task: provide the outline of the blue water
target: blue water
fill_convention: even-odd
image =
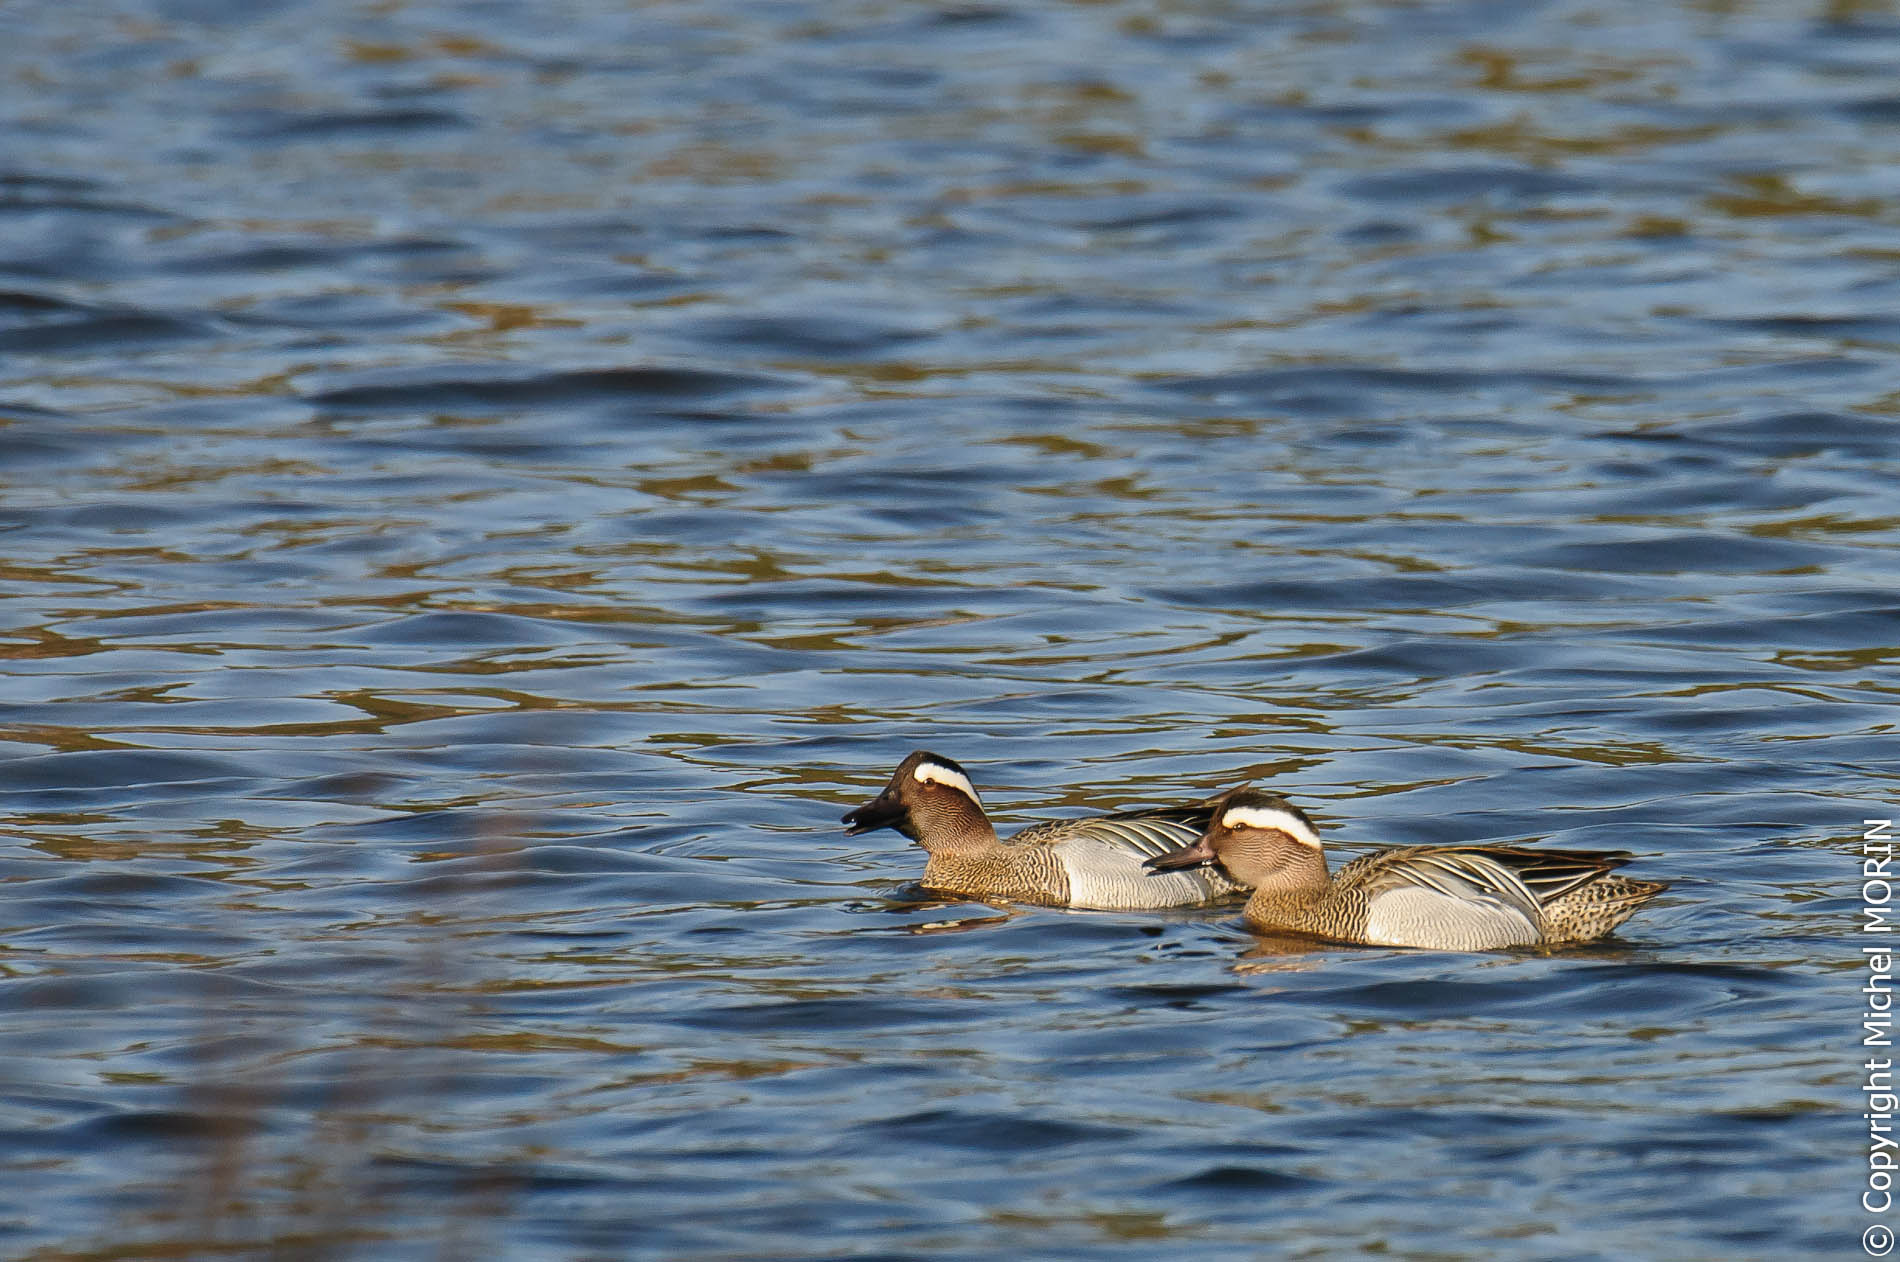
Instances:
[[[30,1258],[1771,1258],[1864,1256],[1859,833],[1900,799],[1890,727],[1899,680],[1900,14],[1892,3],[888,3],[500,4],[101,0],[12,11],[0,96],[0,1143],[0,1254]],[[924,897],[920,852],[890,831],[846,839],[838,822],[918,746],[962,760],[1006,825],[1268,783],[1317,817],[1339,861],[1378,844],[1503,841],[1636,851],[1631,874],[1674,883],[1613,941],[1562,953],[1428,954],[1258,940],[1229,908],[1094,914]]]

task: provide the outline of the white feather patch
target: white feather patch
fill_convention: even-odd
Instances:
[[[1144,854],[1116,840],[1086,835],[1065,840],[1053,848],[1068,883],[1068,907],[1107,910],[1187,906],[1204,903],[1235,887],[1215,869],[1161,872],[1149,872],[1140,866]]]
[[[1312,828],[1298,816],[1287,810],[1271,807],[1237,807],[1227,810],[1221,817],[1221,826],[1231,831],[1244,827],[1261,830],[1276,830],[1291,836],[1296,842],[1316,849],[1321,848],[1321,841]]]
[[[970,780],[964,775],[955,770],[936,763],[922,762],[913,771],[913,778],[919,782],[940,784],[956,789],[980,805],[980,798]]]
[[[1508,946],[1536,944],[1542,936],[1540,927],[1525,916],[1520,909],[1489,899],[1478,901],[1455,898],[1433,890],[1414,887],[1384,890],[1371,897],[1363,939],[1372,944],[1459,950],[1485,950]]]

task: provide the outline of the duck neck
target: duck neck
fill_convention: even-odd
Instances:
[[[1331,878],[1323,853],[1311,847],[1299,846],[1281,865],[1255,885],[1255,899],[1292,912],[1309,909],[1321,901],[1331,889]]]
[[[994,829],[979,805],[959,795],[944,795],[945,800],[933,801],[926,806],[912,809],[910,820],[913,838],[934,858],[971,858],[999,848],[1000,844]]]

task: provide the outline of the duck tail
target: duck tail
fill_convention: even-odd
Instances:
[[[1557,915],[1547,927],[1547,942],[1583,942],[1606,936],[1635,914],[1645,904],[1669,888],[1668,882],[1644,880],[1610,874],[1588,884],[1561,901]]]

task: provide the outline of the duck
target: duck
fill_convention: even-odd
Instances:
[[[935,892],[1037,905],[1102,910],[1148,909],[1197,905],[1237,895],[1246,889],[1220,867],[1163,872],[1144,868],[1144,863],[1193,843],[1208,827],[1212,802],[1115,812],[1088,818],[1037,823],[1000,841],[969,774],[952,759],[919,749],[902,759],[882,793],[841,817],[849,837],[889,827],[921,845],[928,855],[920,885]]]
[[[1183,871],[1215,863],[1254,889],[1242,913],[1251,927],[1269,933],[1289,933],[1347,944],[1467,951],[1587,942],[1608,935],[1668,885],[1614,874],[1634,857],[1627,851],[1589,852],[1494,844],[1399,847],[1364,855],[1330,873],[1317,828],[1304,812],[1278,795],[1243,785],[1212,800],[1211,820],[1199,840],[1145,862],[1154,871]]]

